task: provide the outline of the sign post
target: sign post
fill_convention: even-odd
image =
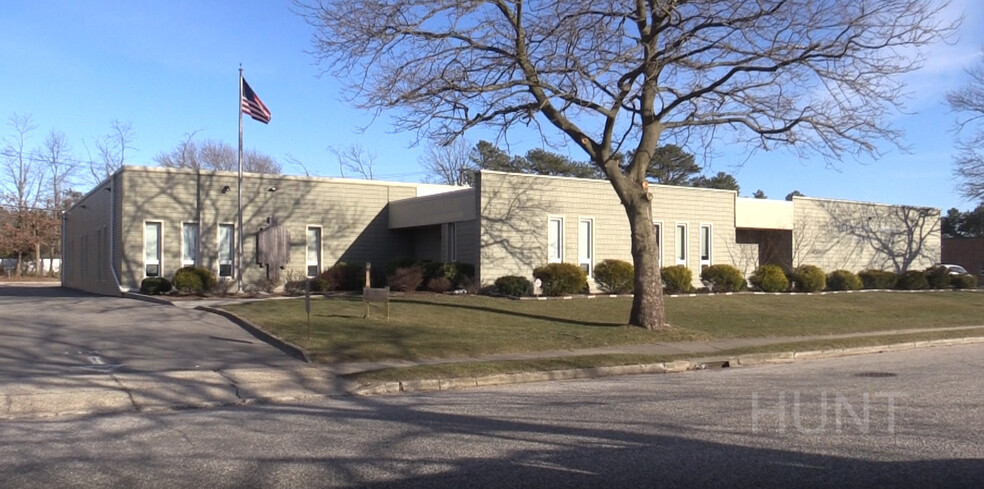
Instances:
[[[305,281],[305,306],[307,317],[307,341],[310,346],[311,334],[311,308],[310,299],[311,285],[310,279]]]

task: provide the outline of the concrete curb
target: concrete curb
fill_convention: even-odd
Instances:
[[[731,367],[792,363],[820,359],[910,350],[920,348],[938,347],[980,343],[984,343],[984,337],[959,338],[825,350],[749,354],[735,357],[706,357],[668,362],[546,371],[503,374],[445,379],[424,379],[401,381],[369,382],[347,382],[344,388],[348,394],[360,396],[453,390],[483,386],[563,380],[585,379],[627,375],[675,373],[707,369],[709,364]]]
[[[304,349],[260,328],[241,317],[228,311],[208,306],[198,306],[193,309],[223,316],[232,321],[251,334],[255,337],[275,347],[292,357],[299,359],[307,363],[312,363]]]

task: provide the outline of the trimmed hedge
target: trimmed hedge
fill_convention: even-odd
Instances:
[[[951,284],[950,272],[948,268],[941,266],[932,266],[924,271],[928,284],[928,288],[939,289],[949,288]]]
[[[793,270],[792,275],[792,281],[796,290],[800,292],[815,292],[824,290],[827,284],[825,272],[818,267],[811,265],[802,265]]]
[[[747,283],[741,272],[736,267],[725,264],[711,265],[702,270],[701,275],[702,281],[710,283],[714,292],[734,292],[743,290],[747,287]]]
[[[754,271],[750,279],[751,284],[755,287],[765,292],[781,292],[789,290],[789,281],[785,273],[782,268],[776,265],[767,264],[759,267]]]
[[[534,269],[533,276],[541,280],[542,286],[543,294],[547,296],[558,296],[581,293],[587,291],[587,274],[577,265],[569,263],[551,263]]]
[[[197,266],[186,266],[176,271],[172,281],[173,287],[179,291],[185,293],[202,294],[216,288],[217,282],[211,270]]]
[[[667,294],[685,293],[692,291],[692,281],[693,277],[692,272],[689,268],[683,265],[676,265],[662,268],[661,273],[664,290]]]
[[[532,284],[527,278],[519,276],[503,276],[495,280],[494,285],[496,289],[500,294],[517,297],[529,295],[532,289]]]
[[[879,270],[870,269],[857,273],[862,282],[864,289],[891,289],[895,288],[899,278],[897,274],[890,272]]]
[[[925,273],[925,272],[918,270],[909,270],[899,276],[898,280],[896,285],[898,289],[907,290],[919,290],[929,288],[929,282]]]
[[[951,285],[957,289],[961,289],[976,288],[978,285],[978,280],[975,276],[968,274],[959,274],[950,276],[951,280]]]
[[[827,275],[827,287],[831,290],[837,291],[850,290],[858,290],[862,288],[863,284],[858,275],[846,270],[836,270]]]
[[[631,293],[634,289],[634,268],[632,264],[622,260],[610,259],[606,259],[597,264],[594,268],[594,278],[595,282],[602,291],[611,294],[624,294]]]
[[[163,277],[149,277],[142,280],[140,287],[140,293],[147,295],[159,295],[172,291],[172,283]]]

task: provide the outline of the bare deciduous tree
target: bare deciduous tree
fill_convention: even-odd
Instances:
[[[328,150],[335,155],[338,162],[341,176],[345,177],[345,170],[356,173],[364,179],[373,180],[373,171],[377,156],[374,152],[368,151],[358,144],[352,144],[344,148],[338,147],[329,147]]]
[[[155,156],[155,160],[160,166],[174,168],[186,168],[206,170],[233,171],[238,171],[238,152],[236,148],[224,142],[210,139],[197,143],[193,139],[197,131],[189,134],[170,152],[163,152]],[[246,149],[243,155],[243,168],[246,172],[270,174],[279,174],[282,170],[281,166],[276,160],[269,156],[251,149]]]
[[[916,70],[921,60],[918,48],[941,38],[955,27],[937,19],[946,2],[933,0],[739,0],[649,1],[578,0],[531,2],[498,0],[298,0],[298,9],[316,29],[314,52],[329,72],[349,82],[349,97],[357,106],[374,111],[396,109],[395,126],[444,143],[477,126],[490,126],[504,132],[515,126],[536,126],[548,140],[559,133],[581,148],[610,181],[630,221],[636,292],[628,322],[651,329],[666,327],[650,201],[644,184],[649,163],[662,140],[689,141],[691,136],[708,140],[724,135],[755,147],[787,146],[836,159],[849,152],[877,154],[877,141],[898,142],[899,133],[888,126],[886,118],[898,102],[902,87],[897,75]],[[626,168],[619,168],[618,153],[634,153]]]
[[[471,174],[475,169],[469,156],[471,151],[469,143],[463,138],[458,138],[447,144],[441,144],[431,143],[427,148],[425,154],[420,157],[420,165],[428,172],[428,176],[433,182],[451,185],[469,185],[471,181]]]
[[[963,196],[975,201],[984,202],[984,61],[982,64],[969,71],[970,81],[964,88],[947,93],[946,99],[952,109],[966,115],[957,125],[957,144],[959,152],[955,158],[955,174],[962,182],[959,188]]]
[[[90,171],[97,182],[107,178],[125,165],[126,161],[127,151],[137,149],[132,146],[135,138],[135,134],[132,128],[132,124],[128,122],[124,123],[114,119],[111,123],[111,132],[94,143],[96,147],[100,161],[90,161]]]
[[[47,136],[37,154],[38,158],[43,161],[47,168],[50,191],[49,199],[53,209],[61,209],[63,197],[78,169],[79,162],[71,156],[71,147],[66,138],[64,133],[52,129]]]
[[[3,190],[10,198],[18,211],[37,206],[41,200],[44,182],[44,174],[45,170],[27,148],[30,136],[37,128],[30,115],[14,114],[8,119],[8,127],[12,130],[13,134],[4,140],[3,155],[4,160],[3,171],[6,177],[2,181]]]

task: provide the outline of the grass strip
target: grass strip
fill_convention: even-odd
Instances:
[[[463,378],[502,374],[557,370],[657,363],[688,359],[726,358],[759,353],[819,351],[870,346],[881,346],[922,341],[984,336],[984,327],[975,329],[845,338],[773,344],[731,349],[711,354],[650,355],[644,354],[617,354],[556,357],[531,360],[479,361],[436,364],[397,368],[390,368],[352,374],[343,377],[358,382],[373,382]]]
[[[608,298],[536,301],[519,301],[481,296],[453,296],[429,294],[409,294],[392,298],[390,320],[383,319],[382,305],[372,304],[369,319],[364,319],[365,307],[360,297],[312,298],[311,334],[308,338],[304,300],[271,300],[224,307],[272,333],[305,349],[313,360],[325,363],[359,361],[444,359],[626,345],[733,338],[822,335],[984,324],[984,296],[976,293],[931,292],[913,293],[872,292],[851,294],[813,295],[759,295],[707,296],[668,298],[665,306],[672,329],[652,331],[626,325],[631,305],[630,298]]]

